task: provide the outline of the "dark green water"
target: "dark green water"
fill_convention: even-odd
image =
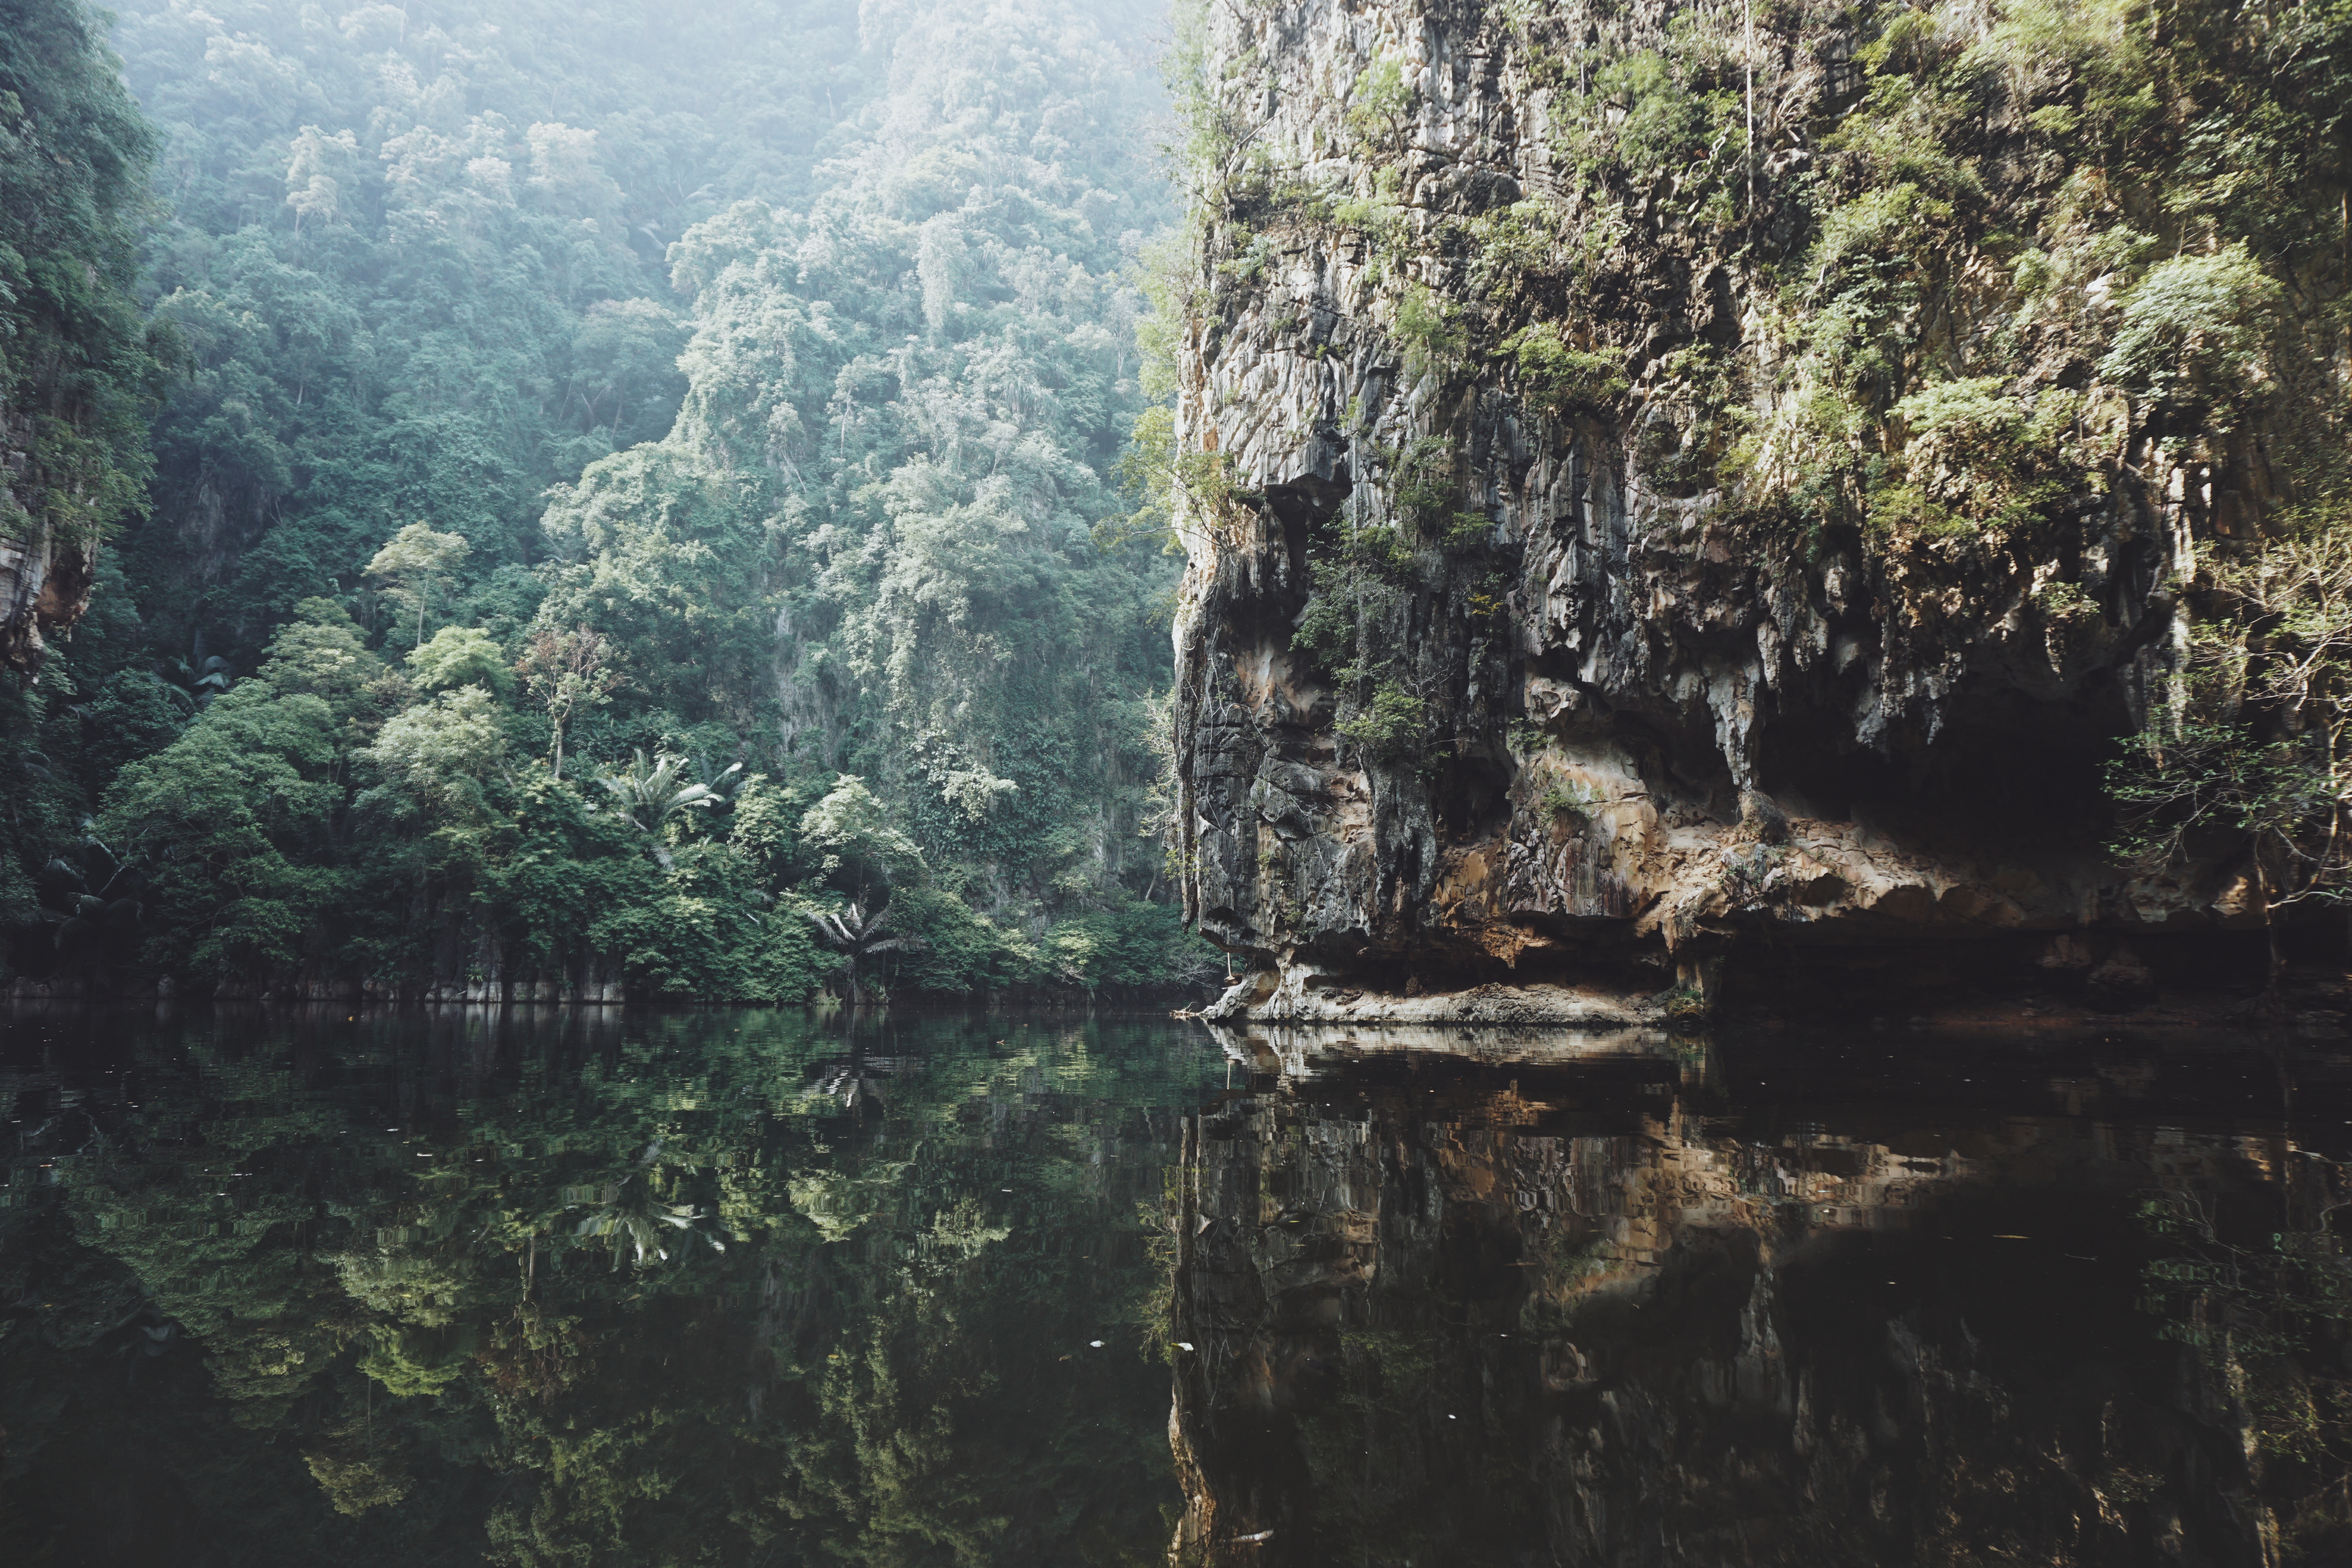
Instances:
[[[2334,1209],[2352,1198],[2352,1055],[2325,1041],[1568,1040],[1558,1037],[1227,1037],[1176,1022],[937,1017],[845,1026],[800,1014],[450,1009],[436,1015],[19,1012],[0,1026],[7,1186],[0,1191],[0,1562],[12,1563],[1123,1563],[1194,1562],[1398,1564],[2340,1562],[2352,1460],[2352,1311]]]

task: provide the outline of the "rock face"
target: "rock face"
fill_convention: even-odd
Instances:
[[[1912,247],[1889,369],[1859,391],[1821,325],[1859,262],[1838,249],[1830,142],[1864,101],[1862,14],[1832,5],[1756,15],[1747,50],[1755,155],[1709,174],[1704,136],[1653,179],[1591,149],[1651,110],[1628,61],[1665,58],[1721,18],[1654,4],[1546,10],[1364,0],[1209,7],[1202,119],[1217,136],[1178,353],[1189,574],[1177,625],[1177,837],[1189,913],[1252,968],[1219,1010],[1258,1017],[1460,1016],[1637,1022],[1732,979],[1812,989],[1870,975],[2047,974],[2059,937],[2092,968],[2118,950],[2260,923],[2244,868],[2221,857],[2135,879],[2109,865],[2102,761],[2169,697],[2185,636],[2178,604],[2198,541],[2242,536],[2286,493],[2260,419],[2191,432],[2105,374],[2116,282],[2084,278],[2028,299],[1989,237],[2001,205],[2047,206],[2032,89],[1995,86],[1972,123],[1983,221],[1885,240]],[[2063,416],[2031,487],[1936,411],[1961,394],[1992,399],[1980,427]],[[1835,384],[1853,394],[1853,430],[1824,437],[1818,401]],[[1738,53],[1716,73],[1717,120],[1738,124]],[[2334,383],[2273,372],[2273,406]]]
[[[2271,1179],[2240,1141],[2048,1117],[1951,1121],[1948,1110],[1811,1110],[1801,1131],[1769,1112],[1743,1120],[1715,1097],[1705,1060],[1608,1053],[1560,1075],[1517,1064],[1473,1078],[1430,1058],[1352,1050],[1330,1032],[1348,1069],[1326,1081],[1293,1075],[1186,1122],[1174,1219],[1173,1337],[1179,1343],[1171,1432],[1188,1503],[1171,1561],[1269,1564],[1443,1562],[1646,1564],[1980,1562],[2260,1563],[2276,1527],[2252,1491],[2241,1408],[2140,1310],[2126,1215],[2151,1173],[2205,1202],[2237,1201]]]
[[[37,670],[49,638],[70,629],[87,609],[96,574],[95,544],[58,544],[40,531],[28,540],[0,536],[0,666],[24,674]]]

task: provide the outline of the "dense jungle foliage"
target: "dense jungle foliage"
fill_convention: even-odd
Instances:
[[[0,1209],[0,1289],[32,1331],[0,1336],[0,1407],[16,1459],[0,1496],[15,1561],[512,1564],[1136,1563],[1159,1560],[1176,1497],[1161,1434],[1168,1397],[1148,1247],[1179,1116],[1214,1083],[1213,1050],[1134,1045],[1129,1025],[1044,1029],[961,1020],[846,1030],[808,1015],[541,1009],[318,1018],[257,1043],[248,1023],[145,1025],[110,1086],[12,1128]],[[57,1101],[37,1070],[0,1072],[11,1106]]]
[[[118,411],[146,393],[160,352],[181,367],[154,418],[146,500],[100,554],[93,609],[0,725],[11,786],[0,900],[18,973],[234,994],[414,994],[799,999],[820,988],[941,994],[1160,985],[1206,970],[1158,893],[1154,698],[1169,680],[1164,612],[1176,571],[1150,541],[1099,527],[1126,510],[1113,471],[1140,410],[1134,257],[1167,214],[1148,159],[1157,83],[1142,7],[937,4],[478,5],[129,4],[112,31],[143,120],[124,102],[79,0],[24,0],[12,35],[79,38],[90,82],[66,117],[114,182],[8,186],[13,237],[70,219],[123,282],[136,209],[147,206],[143,327],[118,289],[95,343],[139,363],[94,372]],[[121,476],[147,476],[117,412]]]
[[[123,89],[96,16],[79,6],[31,3],[0,8],[0,403],[11,459],[0,504],[0,537],[34,550],[84,543],[140,508],[150,467],[144,431],[171,353],[168,329],[146,319],[136,300],[141,219],[148,206],[147,175],[158,137]]]

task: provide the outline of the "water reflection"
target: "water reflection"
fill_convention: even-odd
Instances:
[[[640,1014],[547,1007],[357,1018],[333,1008],[133,1020],[68,1011],[18,1015],[5,1036],[0,1104],[13,1104],[0,1221],[0,1561],[66,1563],[362,1562],[541,1563],[1112,1563],[1158,1558],[1180,1501],[1166,1464],[1166,1373],[1147,1324],[1162,1300],[1152,1223],[1181,1118],[1223,1075],[1213,1047],[1168,1028],[947,1020],[847,1031],[793,1014]]]
[[[2352,1478],[2352,1300],[2334,1219],[2352,1200],[2352,1052],[2303,1042],[1684,1040],[1645,1033],[1207,1031],[1196,1024],[983,1018],[840,1023],[772,1013],[647,1014],[541,1007],[357,1016],[330,1008],[178,1015],[18,1011],[0,1029],[6,1182],[0,1201],[0,1561],[57,1563],[1104,1564],[2262,1563],[2343,1562]]]
[[[1270,1075],[1187,1125],[1177,1213],[1175,1448],[1189,1502],[1175,1542],[1179,1562],[1291,1563],[2130,1563],[2340,1561],[2346,1381],[2341,1264],[2327,1216],[2347,1195],[2342,1165],[2292,1135],[2295,1115],[2342,1148],[2341,1058],[2295,1059],[2240,1042],[2163,1061],[2138,1046],[1756,1047],[1714,1054],[1655,1037],[1562,1042],[1547,1065],[1478,1063],[1417,1039],[1266,1031],[1224,1037],[1229,1054]],[[2294,1079],[2326,1079],[2293,1104]]]

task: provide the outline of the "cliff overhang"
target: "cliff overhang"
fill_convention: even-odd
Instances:
[[[2249,538],[2294,499],[2280,413],[2336,396],[2333,362],[2274,360],[2263,417],[2187,419],[2116,371],[2114,277],[2031,294],[1989,220],[1950,221],[1949,252],[1867,260],[1910,292],[1853,351],[1893,355],[1870,383],[1820,350],[1838,280],[1865,263],[1825,249],[1847,210],[1819,197],[1870,96],[1857,47],[1884,71],[1883,20],[1849,6],[1759,19],[1723,82],[1748,76],[1751,142],[1738,166],[1693,159],[1643,184],[1570,122],[1622,130],[1647,89],[1601,90],[1624,62],[1665,59],[1706,19],[1669,5],[1558,8],[1538,23],[1468,6],[1296,0],[1208,12],[1202,122],[1224,139],[1185,277],[1177,440],[1199,467],[1178,526],[1191,562],[1177,624],[1176,846],[1190,916],[1249,970],[1215,1008],[1222,1017],[1652,1024],[1741,984],[1801,1006],[1889,985],[2063,984],[2128,1000],[2181,964],[2217,984],[2257,976],[2277,913],[2257,864],[2229,842],[2190,842],[2161,867],[2118,864],[2106,779],[2120,744],[2179,703],[2200,551]],[[1989,196],[2055,225],[2037,87],[1991,86],[1970,131]],[[1836,391],[1851,407],[1834,440],[1816,405]]]

